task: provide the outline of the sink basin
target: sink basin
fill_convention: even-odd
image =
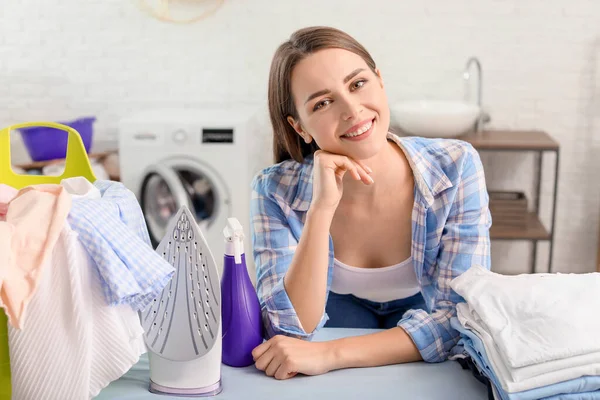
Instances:
[[[476,105],[458,101],[448,101],[424,100],[422,101],[409,101],[397,103],[390,107],[392,120],[401,130],[410,135],[441,138],[456,137],[473,129],[480,113],[480,107]]]

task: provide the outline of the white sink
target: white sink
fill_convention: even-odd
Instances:
[[[456,101],[422,100],[424,101],[409,101],[397,103],[390,107],[392,121],[404,132],[411,135],[418,136],[442,138],[447,137],[455,137],[473,129],[480,113],[480,107],[474,104]]]

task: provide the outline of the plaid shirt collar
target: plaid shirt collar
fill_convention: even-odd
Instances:
[[[422,147],[415,148],[409,140],[405,140],[392,133],[388,133],[387,138],[397,144],[405,154],[412,169],[415,179],[416,188],[420,193],[425,202],[427,207],[432,205],[435,197],[445,190],[453,186],[451,181],[444,171],[439,163],[432,163],[429,161],[431,157],[426,154],[428,150]],[[309,209],[312,198],[312,185],[313,155],[305,158],[304,163],[306,167],[301,170],[296,194],[290,205],[293,210],[305,212]]]

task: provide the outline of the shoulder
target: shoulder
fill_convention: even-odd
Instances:
[[[302,164],[294,160],[287,160],[268,167],[258,172],[254,177],[251,185],[254,192],[260,195],[273,198],[280,202],[291,204],[305,193],[312,180],[312,171],[313,161],[312,157],[307,157]],[[312,187],[309,192],[312,193]]]
[[[440,139],[417,137],[398,138],[398,139],[407,152],[411,162],[421,167],[419,169],[425,173],[435,175],[446,176],[451,182],[455,183],[460,180],[464,173],[473,169],[477,170],[481,170],[481,163],[479,155],[476,149],[469,143],[465,141],[457,139]]]

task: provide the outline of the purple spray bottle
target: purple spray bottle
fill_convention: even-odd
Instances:
[[[223,231],[225,238],[225,249],[223,275],[221,281],[222,311],[222,362],[227,365],[235,367],[245,367],[253,364],[252,350],[263,342],[261,313],[259,301],[256,292],[248,274],[244,251],[244,238],[243,229],[237,218],[228,218],[228,223]]]

